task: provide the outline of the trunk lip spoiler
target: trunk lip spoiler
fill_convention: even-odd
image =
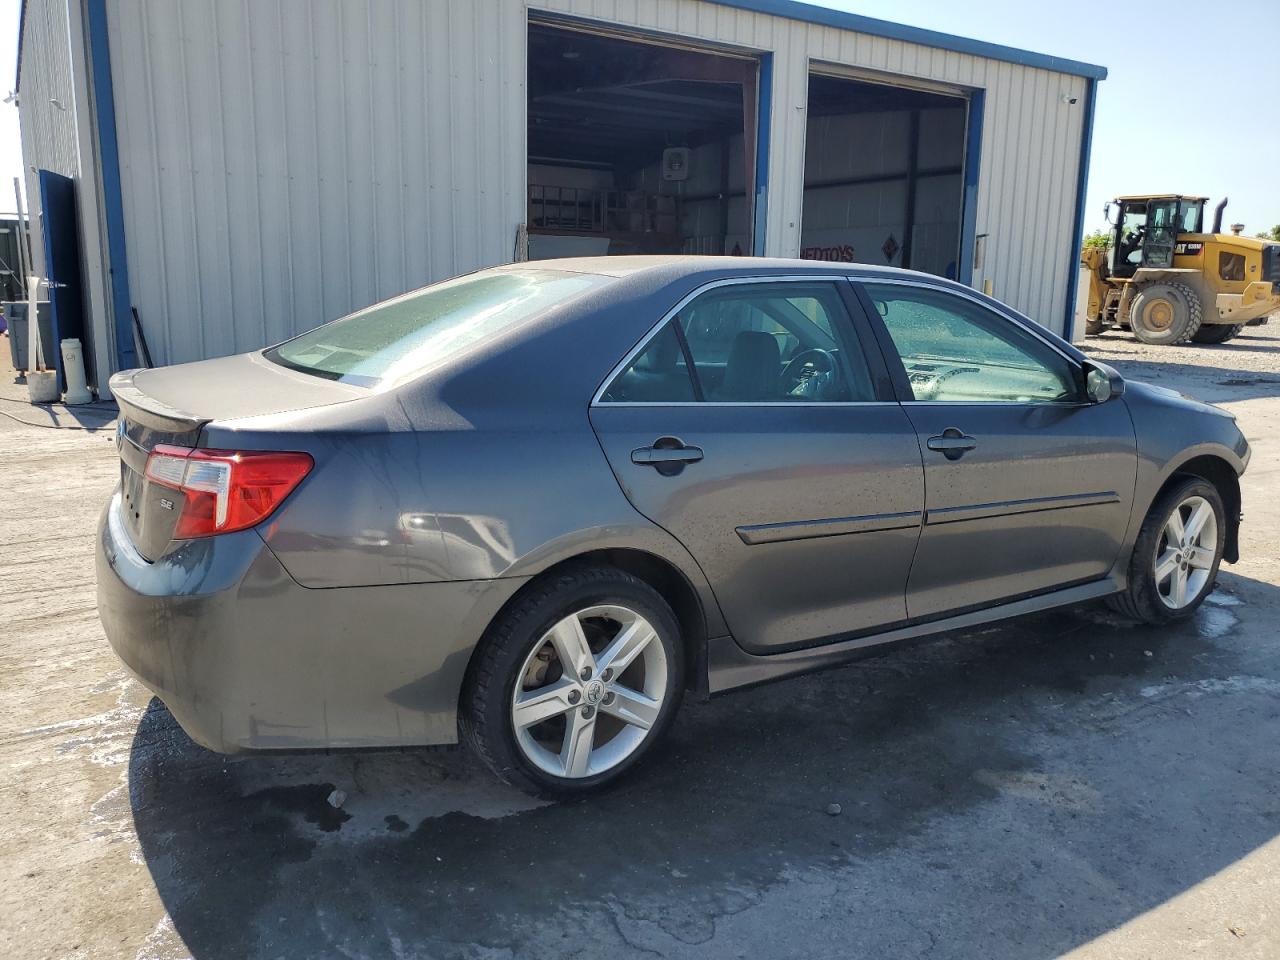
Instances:
[[[168,405],[143,391],[134,384],[135,375],[146,370],[139,368],[119,372],[111,376],[108,387],[120,407],[127,409],[131,418],[149,427],[167,432],[180,432],[202,428],[213,419],[198,416]]]

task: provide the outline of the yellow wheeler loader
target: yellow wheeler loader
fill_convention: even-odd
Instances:
[[[1233,338],[1247,323],[1280,311],[1280,243],[1220,232],[1226,198],[1215,209],[1212,231],[1202,232],[1206,198],[1177,195],[1121,196],[1105,206],[1107,222],[1112,225],[1109,249],[1084,248],[1080,261],[1090,274],[1085,330],[1094,335],[1114,325],[1130,328],[1138,339],[1150,344],[1221,343]]]

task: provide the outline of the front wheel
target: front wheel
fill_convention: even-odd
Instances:
[[[1135,337],[1145,343],[1155,345],[1169,345],[1183,343],[1195,336],[1201,325],[1203,310],[1199,297],[1193,289],[1185,284],[1156,282],[1143,287],[1136,293],[1130,306],[1128,318]]]
[[[1221,496],[1213,485],[1202,479],[1190,478],[1173,487],[1157,498],[1142,525],[1130,561],[1128,585],[1125,591],[1111,598],[1113,607],[1132,619],[1157,624],[1185,618],[1193,613],[1213,589],[1224,549],[1226,531],[1225,510]]]
[[[568,796],[584,793],[612,782],[648,753],[671,723],[683,689],[683,659],[678,622],[664,598],[640,579],[613,567],[581,567],[547,578],[501,615],[486,634],[469,673],[460,716],[463,734],[486,764],[503,780],[537,796]]]

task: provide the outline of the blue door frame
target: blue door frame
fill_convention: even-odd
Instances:
[[[109,314],[114,322],[114,341],[117,369],[129,369],[139,366],[131,320],[132,303],[128,271],[121,180],[105,0],[86,0],[85,7],[94,116],[97,124],[105,239],[108,255]],[[98,384],[104,384],[109,371],[99,371]]]
[[[963,175],[963,187],[959,258],[956,271],[956,281],[969,286],[974,286],[973,270],[976,242],[976,214],[985,104],[985,89],[973,89],[969,95],[966,129],[966,142]]]
[[[773,54],[765,52],[759,56],[757,94],[758,98],[756,132],[755,182],[752,227],[753,232],[751,252],[752,256],[765,256],[769,168],[769,150],[771,139]]]

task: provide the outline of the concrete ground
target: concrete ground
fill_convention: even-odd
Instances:
[[[1246,483],[1242,558],[1193,621],[1166,631],[1133,626],[1096,607],[1066,610],[930,641],[841,669],[684,707],[668,745],[622,787],[591,801],[545,806],[499,787],[463,751],[222,758],[197,747],[115,660],[96,621],[91,553],[95,520],[117,477],[109,413],[40,411],[16,402],[10,376],[1,377],[0,422],[0,940],[8,957],[177,958],[840,957],[1119,958],[1280,957],[1280,639],[1280,323],[1219,347],[1143,348],[1117,333],[1090,341],[1089,351],[1133,377],[1153,379],[1225,405],[1237,414],[1256,451]],[[64,431],[17,423],[12,418],[84,428]],[[341,811],[325,802],[335,788],[348,794]]]

